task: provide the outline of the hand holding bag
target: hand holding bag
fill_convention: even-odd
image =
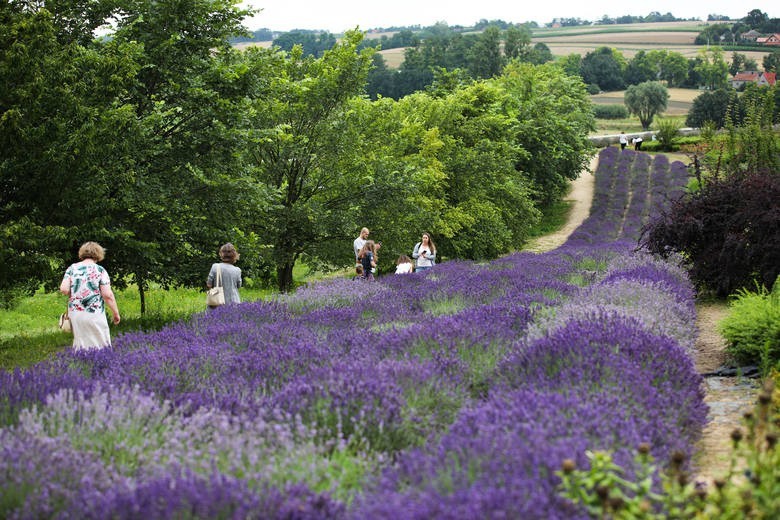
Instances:
[[[72,329],[71,322],[69,318],[68,312],[60,314],[58,326],[60,330],[66,333],[71,333]]]
[[[207,291],[206,300],[207,307],[215,307],[220,306],[225,304],[224,289],[222,285],[221,272],[221,265],[217,265],[217,271],[216,275],[215,286]]]

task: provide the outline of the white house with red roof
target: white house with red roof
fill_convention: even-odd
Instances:
[[[760,37],[756,39],[756,43],[771,46],[780,46],[780,33],[775,33],[765,37]]]
[[[759,86],[773,86],[776,82],[776,73],[772,72],[745,71],[735,74],[730,80],[733,88],[737,89],[749,83],[753,83]]]

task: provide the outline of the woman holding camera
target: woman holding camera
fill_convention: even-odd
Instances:
[[[436,253],[436,247],[428,232],[422,234],[421,241],[416,244],[411,257],[416,261],[415,271],[422,271],[430,269],[435,265]]]

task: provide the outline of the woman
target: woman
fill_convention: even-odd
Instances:
[[[221,285],[224,291],[225,304],[237,304],[241,302],[238,290],[242,285],[241,269],[233,264],[241,257],[232,243],[227,243],[220,247],[219,254],[222,263],[214,263],[211,267],[206,284],[209,289],[214,287],[217,275],[217,270],[220,270]]]
[[[421,242],[419,242],[415,245],[412,256],[416,261],[416,271],[422,271],[430,269],[435,265],[436,253],[436,247],[428,233],[422,233]]]
[[[60,285],[60,292],[68,296],[68,313],[71,323],[73,338],[73,346],[76,351],[111,346],[110,332],[105,312],[105,304],[111,310],[114,324],[120,324],[120,316],[116,300],[110,285],[110,279],[106,270],[97,263],[105,258],[105,250],[95,242],[86,242],[80,248],[78,254],[80,261],[69,266]]]
[[[367,240],[359,252],[358,258],[363,268],[363,278],[367,280],[374,280],[373,272],[376,267],[377,263],[375,243],[371,240]]]

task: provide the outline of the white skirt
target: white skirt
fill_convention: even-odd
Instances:
[[[83,311],[70,311],[69,316],[71,321],[73,336],[73,347],[76,351],[103,348],[111,345],[110,333],[107,319],[105,313],[94,313]]]

